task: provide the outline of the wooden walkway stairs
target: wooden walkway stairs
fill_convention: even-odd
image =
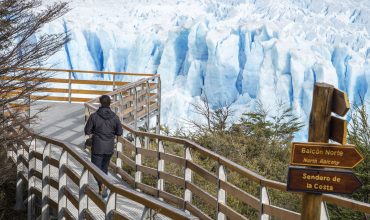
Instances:
[[[257,212],[260,219],[273,219],[296,220],[301,219],[299,213],[274,205],[269,197],[269,191],[286,192],[286,184],[267,179],[187,139],[165,136],[160,134],[161,83],[159,75],[88,71],[39,69],[43,71],[65,72],[69,75],[63,79],[54,78],[49,80],[54,85],[41,91],[50,95],[43,99],[53,101],[84,102],[84,113],[85,119],[99,107],[97,95],[108,94],[113,101],[111,106],[122,122],[124,133],[118,140],[110,167],[110,174],[106,175],[94,166],[90,161],[89,155],[84,148],[68,141],[45,135],[23,126],[12,128],[9,132],[16,134],[26,129],[29,135],[27,140],[10,144],[9,155],[17,165],[17,209],[28,208],[28,219],[49,219],[53,217],[60,219],[225,219],[248,219],[235,205],[230,203],[229,196]],[[324,194],[322,206],[322,219],[329,219],[326,207],[326,203],[348,208],[361,212],[370,214],[370,205],[343,197]],[[238,176],[256,188],[257,193],[248,192],[226,178],[231,173]],[[77,74],[88,74],[109,75],[113,81],[91,80],[75,80],[72,75]],[[97,186],[94,177],[99,179],[109,188],[109,196],[105,201],[97,193]],[[108,87],[112,87],[112,91],[74,88],[76,84],[85,84]],[[199,164],[195,158],[199,156],[208,160],[217,169],[210,169]],[[121,82],[129,77],[134,78],[129,82]],[[61,82],[63,89],[53,86]],[[33,98],[44,97],[37,93]],[[28,194],[23,196],[25,186]],[[51,124],[42,128],[46,130]]]

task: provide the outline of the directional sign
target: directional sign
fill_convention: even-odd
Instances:
[[[352,172],[343,170],[341,171],[331,171],[320,169],[313,169],[294,167],[289,167],[288,178],[287,191],[297,191],[319,193],[328,193],[351,194],[357,189],[363,185],[356,176]]]
[[[332,112],[333,112],[341,116],[345,116],[345,115],[348,111],[350,107],[350,106],[347,94],[340,90],[336,88],[335,87],[333,91],[332,104]]]
[[[291,165],[311,166],[318,167],[322,167],[345,168],[353,168],[357,165],[364,159],[360,152],[352,145],[339,145],[324,143],[301,143],[293,142],[292,145],[291,161]]]
[[[346,144],[347,130],[347,123],[345,120],[335,117],[336,116],[331,116],[330,125],[330,131],[329,138],[332,140],[337,142],[341,144]],[[345,115],[348,111],[350,107],[350,106],[347,94],[342,91],[338,89],[334,88],[333,92],[332,101],[332,106],[331,110],[335,113],[340,116],[345,116]]]
[[[329,136],[331,140],[335,141],[341,144],[346,144],[347,132],[347,124],[346,120],[341,119],[334,116],[331,116],[330,127],[330,132]]]

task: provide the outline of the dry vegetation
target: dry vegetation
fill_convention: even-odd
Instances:
[[[34,122],[36,117],[29,114],[29,107],[34,100],[30,99],[32,93],[37,92],[43,85],[46,78],[50,77],[49,73],[37,71],[21,69],[19,68],[36,67],[43,65],[44,61],[59,50],[68,39],[65,33],[57,34],[41,34],[40,29],[46,24],[61,16],[67,12],[68,8],[66,3],[56,3],[40,10],[41,0],[0,0],[0,78],[1,82],[0,87],[0,123],[1,127],[0,146],[0,219],[24,219],[23,212],[17,212],[13,210],[15,194],[15,186],[16,170],[12,162],[6,159],[6,155],[8,143],[14,143],[18,140],[24,138],[25,134],[20,134],[15,136],[11,134],[10,130],[20,124],[26,125]],[[4,114],[6,108],[11,108],[14,114],[10,115]]]

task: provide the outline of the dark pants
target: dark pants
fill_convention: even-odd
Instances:
[[[101,170],[105,173],[108,174],[108,170],[109,164],[112,154],[92,154],[91,157],[91,162],[94,164]],[[95,178],[98,183],[99,189],[101,186],[101,182],[96,178]]]

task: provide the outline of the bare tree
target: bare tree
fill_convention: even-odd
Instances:
[[[1,82],[0,89],[0,106],[3,111],[0,117],[0,122],[5,130],[7,130],[6,126],[13,126],[20,123],[29,123],[33,116],[21,113],[25,105],[30,105],[33,100],[30,99],[32,93],[36,92],[43,88],[43,85],[50,76],[49,72],[26,69],[30,67],[38,67],[44,63],[47,59],[58,51],[67,41],[68,37],[65,33],[53,34],[41,34],[40,30],[44,25],[65,14],[68,10],[67,3],[55,3],[41,9],[42,1],[38,0],[0,0],[0,78]],[[22,106],[19,108],[13,108],[13,117],[4,117],[4,109],[8,106]],[[6,141],[9,137],[2,135],[0,142]]]
[[[15,180],[8,176],[15,173],[10,168],[9,163],[6,163],[6,148],[9,144],[25,138],[25,134],[13,134],[11,130],[21,124],[28,124],[34,119],[34,115],[24,114],[24,110],[30,107],[31,103],[36,100],[29,99],[33,93],[42,89],[43,85],[50,74],[43,71],[30,70],[29,68],[42,66],[45,61],[59,50],[68,41],[68,35],[64,33],[54,34],[43,34],[39,31],[46,24],[65,14],[69,10],[66,3],[55,3],[45,6],[41,0],[0,0],[0,103],[0,123],[1,127],[0,144],[0,171],[1,181],[0,194],[7,193],[12,193],[5,189],[9,184],[14,188],[13,181]],[[14,218],[13,213],[8,208],[2,199],[0,202],[0,219],[9,217]],[[11,108],[13,114],[7,114],[6,108]],[[12,194],[6,197],[12,199]]]
[[[222,131],[226,131],[228,121],[234,112],[231,107],[232,107],[232,103],[223,103],[219,102],[216,108],[212,109],[208,101],[207,94],[202,94],[200,103],[192,103],[190,104],[192,108],[192,112],[197,114],[201,116],[206,122],[199,121],[191,119],[186,121],[198,131],[198,132],[202,133]]]
[[[211,130],[211,109],[209,105],[208,99],[206,94],[205,94],[201,96],[201,102],[199,103],[190,103],[191,107],[194,109],[191,111],[202,116],[206,121],[207,125],[205,126],[201,123],[194,120],[190,120],[189,123],[193,125],[195,128],[200,129],[206,129]]]

